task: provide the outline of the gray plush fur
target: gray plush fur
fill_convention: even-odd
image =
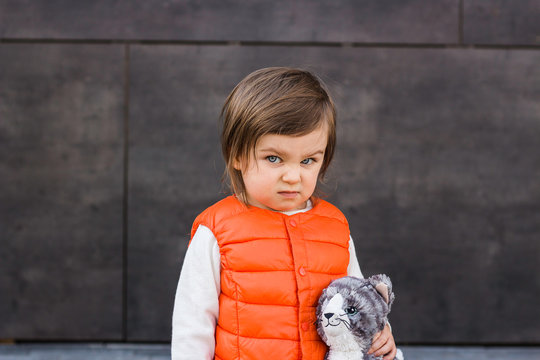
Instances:
[[[374,360],[379,358],[366,354],[371,346],[373,337],[376,333],[382,330],[387,322],[388,315],[395,297],[392,291],[392,284],[388,276],[381,274],[365,279],[350,277],[346,277],[335,280],[325,289],[319,299],[316,315],[317,319],[317,330],[320,336],[330,348],[324,359],[331,360],[354,359]],[[404,359],[399,350],[396,359]]]

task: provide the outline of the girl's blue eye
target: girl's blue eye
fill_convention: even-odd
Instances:
[[[303,160],[302,161],[301,163],[305,165],[308,165],[312,163],[313,161],[314,163],[314,159],[312,158],[308,158]]]
[[[267,158],[266,158],[269,162],[274,163],[280,162],[279,161],[279,157],[275,156],[267,156]]]

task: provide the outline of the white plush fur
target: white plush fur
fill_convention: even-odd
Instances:
[[[333,296],[323,310],[323,314],[334,314],[329,318],[326,317],[323,324],[323,328],[327,338],[327,344],[331,347],[326,359],[333,360],[353,360],[358,358],[358,354],[361,354],[364,350],[356,340],[347,327],[348,318],[346,314],[344,314],[342,309],[343,303],[343,296],[339,293]]]

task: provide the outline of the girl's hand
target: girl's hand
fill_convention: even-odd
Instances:
[[[384,356],[383,359],[386,360],[394,360],[397,350],[395,342],[389,326],[390,325],[386,325],[383,330],[374,335],[372,345],[368,353],[369,354],[373,354],[376,356]]]

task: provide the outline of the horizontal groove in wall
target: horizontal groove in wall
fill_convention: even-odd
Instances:
[[[1,38],[0,43],[11,44],[87,44],[116,45],[114,44],[126,45],[180,45],[203,46],[279,46],[302,47],[337,47],[372,48],[420,48],[443,49],[449,48],[466,49],[523,49],[536,50],[540,49],[540,45],[516,44],[473,44],[447,43],[443,44],[437,43],[395,43],[375,42],[371,43],[355,42],[312,42],[290,41],[216,41],[212,40],[204,41],[178,40],[130,40],[108,39],[22,39]]]

